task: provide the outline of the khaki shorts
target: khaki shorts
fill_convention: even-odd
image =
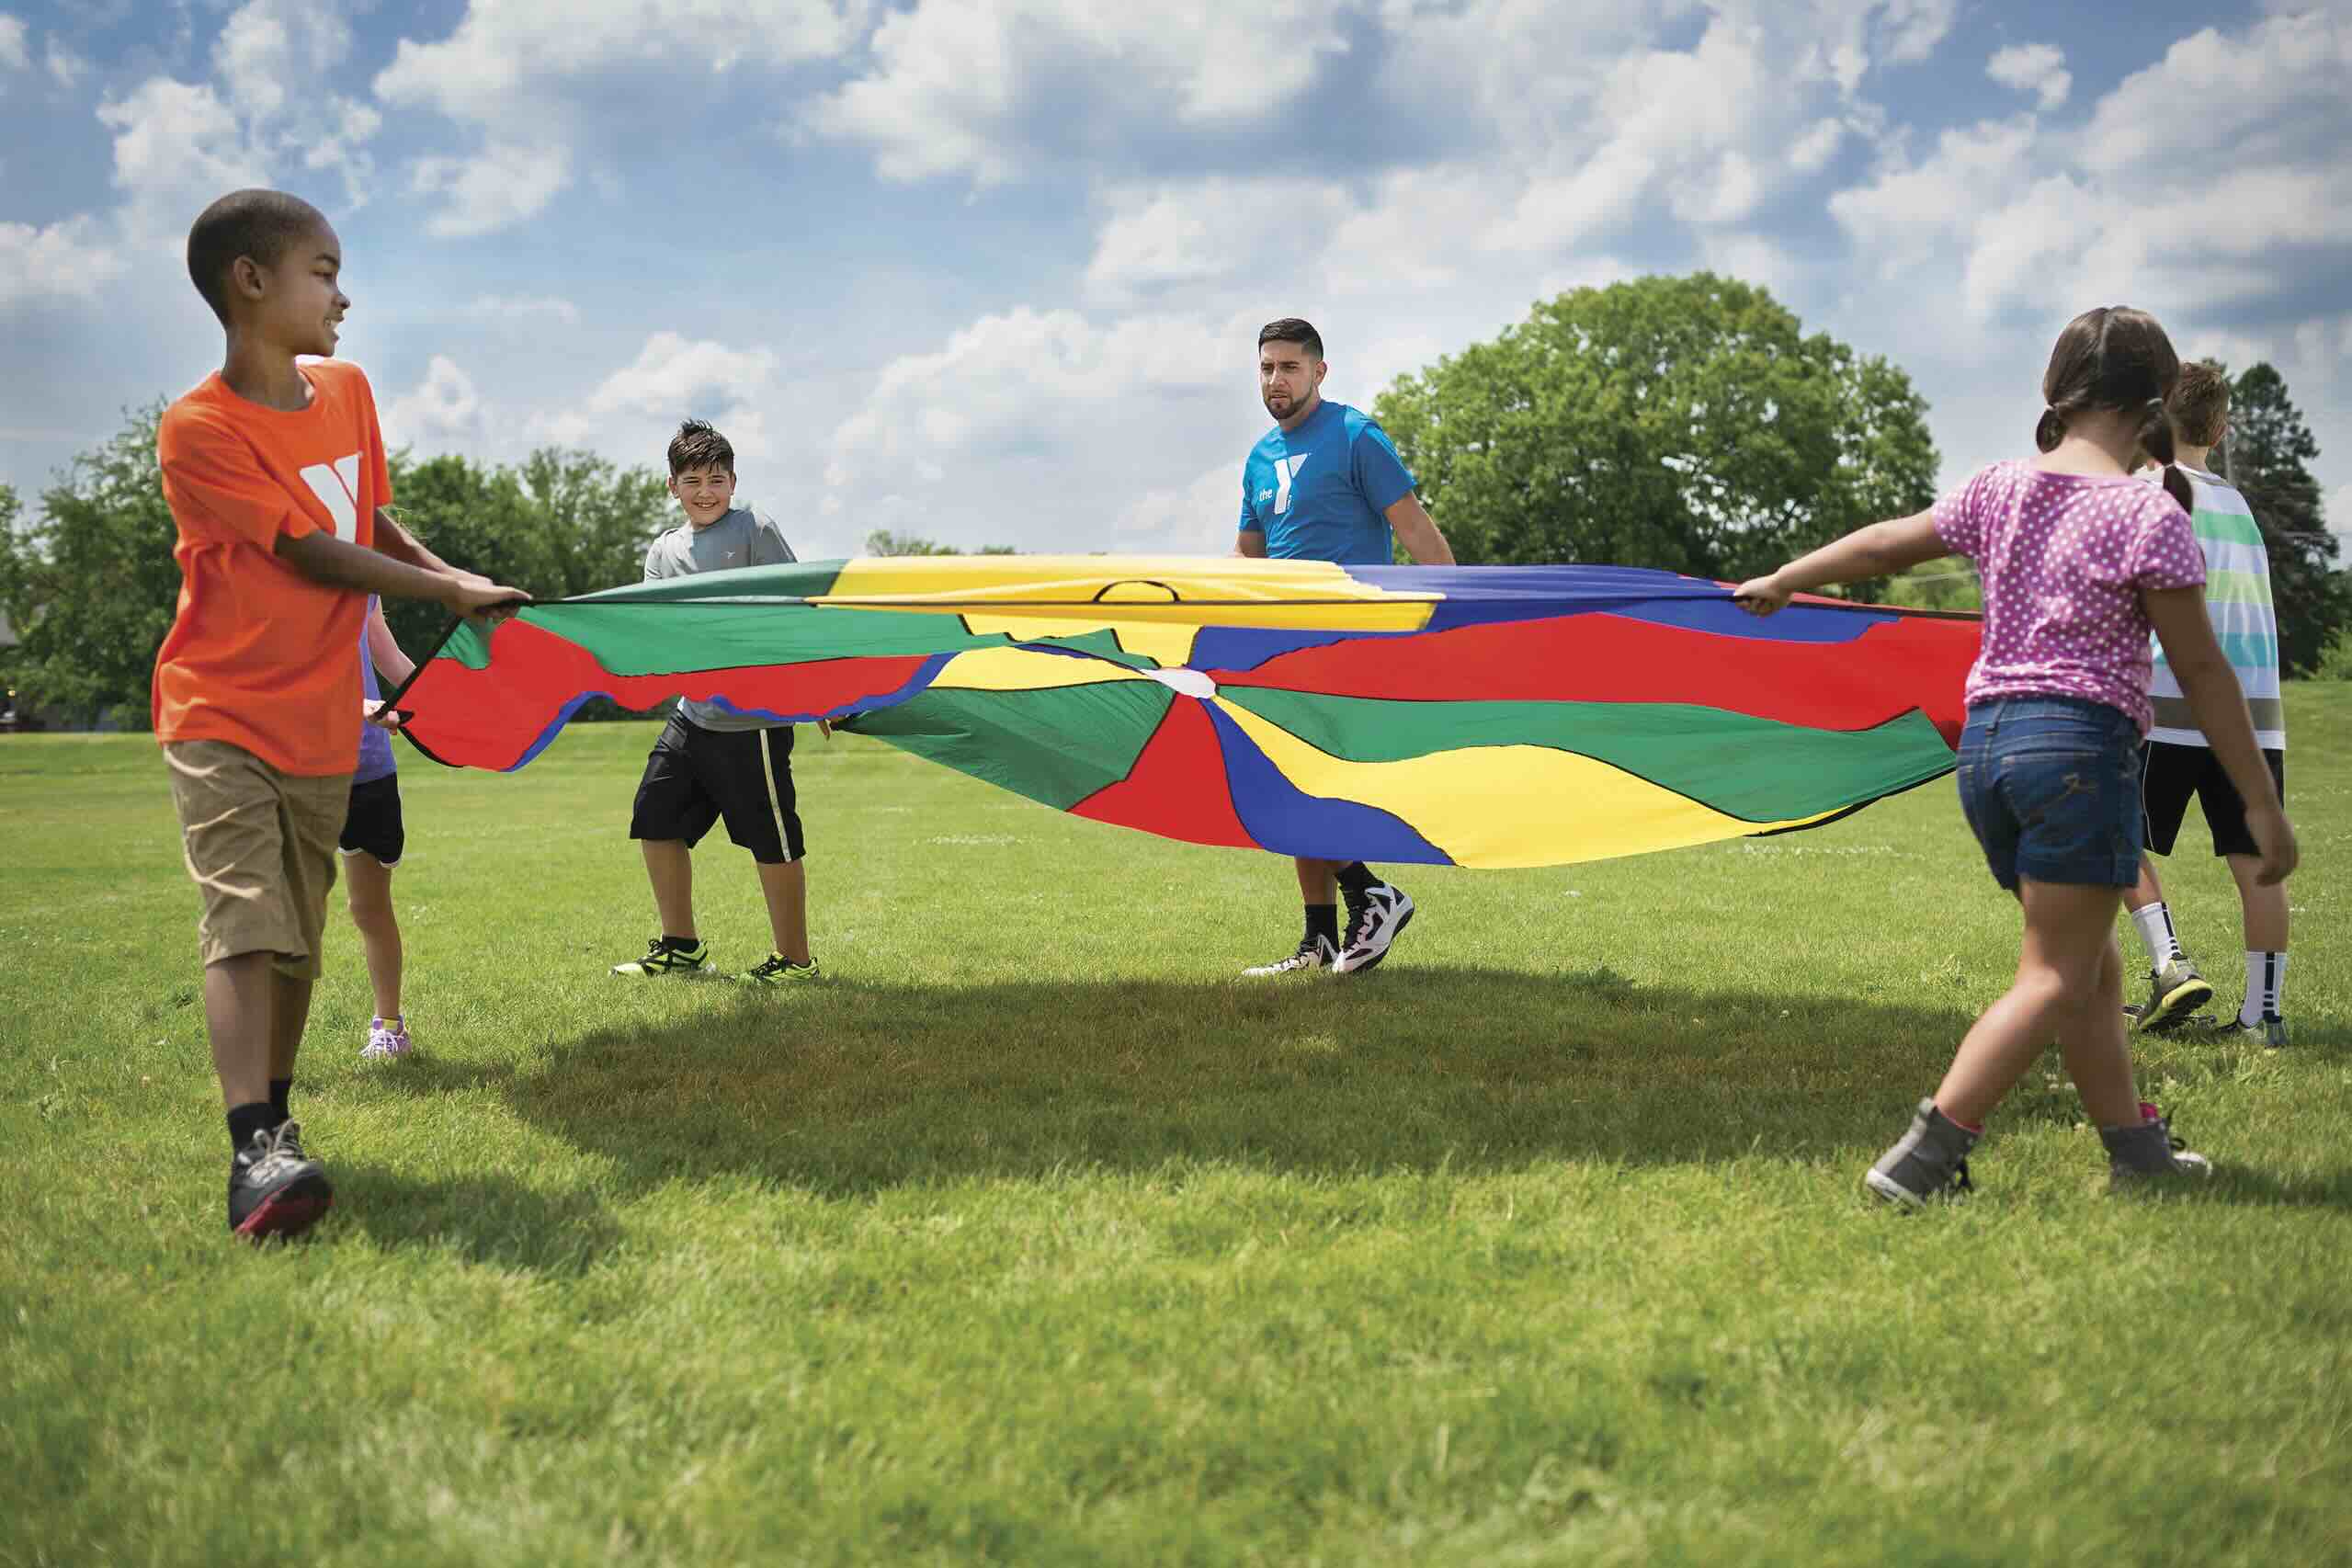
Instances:
[[[277,954],[277,971],[295,978],[318,977],[327,896],[335,880],[335,851],[352,792],[349,774],[320,778],[290,777],[241,747],[219,741],[167,743],[163,747],[183,835],[185,861],[203,897],[199,928],[201,960],[206,966],[254,951]]]

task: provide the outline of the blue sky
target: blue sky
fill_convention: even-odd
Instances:
[[[738,445],[743,495],[779,516],[804,555],[851,553],[875,527],[1030,549],[1225,550],[1243,455],[1265,423],[1250,374],[1257,324],[1295,312],[1324,329],[1335,396],[1367,404],[1391,379],[1523,318],[1531,301],[1574,285],[1707,266],[1767,284],[1815,328],[1903,364],[1926,396],[1948,478],[2027,447],[2050,339],[2086,305],[2127,301],[2156,311],[2185,353],[2278,363],[2319,437],[2334,525],[2352,525],[2352,5],[2142,6],[2125,28],[2024,0],[1824,0],[1765,6],[1543,0],[644,0],[14,4],[0,4],[0,480],[30,494],[134,405],[186,389],[218,361],[219,333],[180,269],[186,224],[215,195],[248,183],[296,189],[326,209],[343,234],[352,312],[341,351],[368,369],[394,443],[506,460],[554,441],[652,462],[682,415],[715,418]]]

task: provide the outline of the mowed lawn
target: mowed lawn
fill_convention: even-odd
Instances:
[[[1273,858],[1171,844],[1058,814],[854,737],[799,751],[822,989],[608,979],[654,930],[627,808],[650,728],[580,725],[518,776],[460,775],[405,757],[411,858],[398,873],[417,1058],[359,1062],[369,994],[340,893],[295,1107],[339,1194],[312,1241],[258,1252],[224,1234],[225,1137],[202,1034],[193,917],[161,763],[145,737],[0,737],[0,1564],[1141,1563],[2318,1563],[2352,1558],[2352,685],[2292,689],[2290,803],[2302,833],[2287,1053],[2184,1041],[2145,1051],[2144,1085],[2221,1173],[2194,1195],[2119,1200],[2052,1056],[1995,1118],[1968,1204],[1909,1218],[1871,1209],[1858,1182],[2015,963],[2017,915],[1985,875],[1945,780],[1814,833],[1537,872],[1397,869],[1422,913],[1384,969],[1356,980],[1237,981],[1296,938],[1290,868]],[[2233,898],[2194,820],[2170,875],[2185,936],[2230,1005],[2242,977]],[[746,858],[721,839],[697,856],[704,932],[731,971],[767,949]]]

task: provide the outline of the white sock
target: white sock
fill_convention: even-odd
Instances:
[[[2159,900],[2131,913],[2131,919],[2149,955],[2152,970],[2160,970],[2167,963],[2185,955],[2178,942],[2166,904]]]
[[[2279,1014],[2288,954],[2284,951],[2267,951],[2248,950],[2246,954],[2246,984],[2240,1017],[2241,1025],[2257,1026],[2265,1016]]]

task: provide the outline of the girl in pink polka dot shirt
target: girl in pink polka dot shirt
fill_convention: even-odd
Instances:
[[[2099,1126],[2115,1185],[2207,1174],[2210,1162],[2173,1141],[2166,1119],[2139,1099],[2124,1031],[2123,963],[2114,929],[2122,892],[2136,881],[2142,835],[2140,744],[2151,722],[2149,633],[2153,627],[2216,756],[2246,802],[2248,825],[2262,848],[2259,881],[2274,886],[2295,868],[2297,846],[2256,743],[2238,682],[2215,640],[2203,601],[2204,564],[2186,512],[2190,486],[2172,464],[2175,437],[2165,406],[2180,362],[2160,324],[2142,312],[2109,306],[2083,313],[2061,333],[2045,374],[2035,460],[1994,463],[1918,516],[1869,526],[1735,590],[1745,608],[1768,616],[1798,593],[1960,553],[1974,562],[1984,586],[1983,645],[1969,677],[1957,773],[1962,807],[1996,881],[2020,901],[2025,928],[2015,982],[1968,1031],[1937,1090],[1864,1178],[1873,1195],[1907,1208],[1969,1188],[1967,1158],[1990,1112],[2054,1035],[2087,1112]],[[2130,477],[2149,458],[2166,466],[2163,489]]]

